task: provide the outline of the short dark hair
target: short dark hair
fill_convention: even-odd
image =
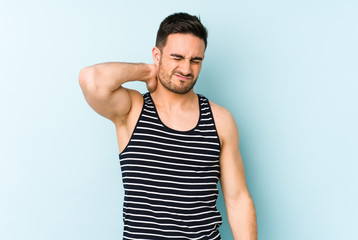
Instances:
[[[161,23],[157,33],[156,45],[160,50],[166,45],[167,37],[171,34],[177,33],[188,34],[192,34],[200,38],[204,41],[206,50],[208,31],[203,25],[198,17],[191,15],[187,13],[179,12],[180,13],[175,13],[165,18]]]

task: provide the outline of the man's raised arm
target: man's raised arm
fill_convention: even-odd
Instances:
[[[156,87],[156,66],[152,64],[136,63],[130,63],[111,62],[107,63],[103,63],[83,68],[80,72],[79,77],[79,82],[87,102],[96,112],[104,117],[109,119],[114,122],[124,122],[126,119],[131,109],[133,100],[137,98],[140,94],[139,92],[122,87],[123,83],[131,81],[142,81],[146,82],[149,91],[154,91]]]

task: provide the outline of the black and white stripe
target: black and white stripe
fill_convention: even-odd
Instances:
[[[143,108],[129,143],[120,155],[120,160],[125,193],[123,210],[124,230],[123,239],[148,240],[172,239],[179,240],[214,240],[221,239],[218,229],[222,222],[221,215],[216,208],[216,201],[218,194],[217,184],[220,177],[219,157],[220,153],[220,144],[208,99],[201,95],[198,95],[200,110],[200,118],[195,128],[188,131],[177,131],[166,126],[161,122],[149,92],[143,95],[144,99]]]

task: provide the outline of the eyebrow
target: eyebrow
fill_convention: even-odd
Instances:
[[[184,56],[183,56],[179,54],[170,54],[170,56],[178,58],[180,58],[184,59]],[[190,59],[193,60],[198,60],[202,61],[204,59],[201,57],[194,57]]]

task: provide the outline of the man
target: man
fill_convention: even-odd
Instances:
[[[96,112],[112,121],[116,127],[125,195],[123,208],[124,230],[123,239],[221,239],[218,229],[222,222],[221,216],[215,207],[218,194],[217,183],[220,179],[230,225],[235,239],[257,239],[256,219],[254,205],[246,185],[243,163],[240,155],[238,130],[234,118],[226,109],[217,105],[201,95],[194,93],[193,89],[200,72],[207,43],[207,31],[198,18],[185,13],[176,13],[163,20],[157,34],[156,46],[152,50],[154,64],[114,63],[104,63],[84,68],[80,71],[79,81],[87,102]],[[131,81],[145,81],[149,92],[143,95],[136,91],[122,87],[122,84]]]

